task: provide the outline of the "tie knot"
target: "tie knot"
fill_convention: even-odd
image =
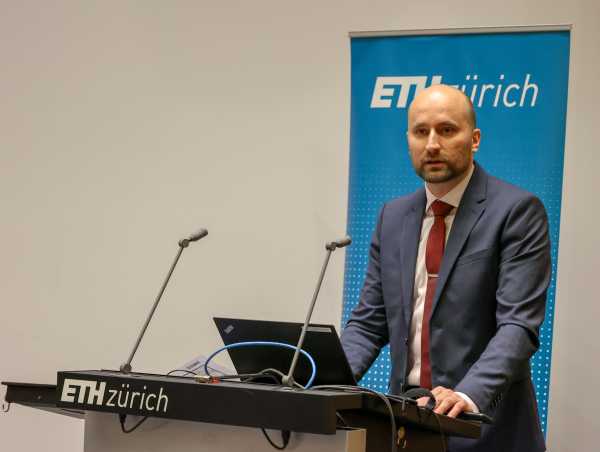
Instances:
[[[432,204],[431,207],[435,217],[440,216],[444,217],[447,216],[454,207],[453,206],[449,204],[439,200],[435,200]]]

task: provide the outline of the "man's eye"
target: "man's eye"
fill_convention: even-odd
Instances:
[[[441,133],[444,135],[449,135],[453,134],[455,130],[453,127],[449,126],[445,126],[441,128]]]
[[[415,135],[420,136],[427,136],[428,134],[428,130],[423,128],[420,128],[415,130]]]

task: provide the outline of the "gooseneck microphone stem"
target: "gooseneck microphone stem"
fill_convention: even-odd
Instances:
[[[282,383],[293,388],[295,383],[293,375],[297,364],[301,349],[303,345],[308,327],[325,274],[329,261],[331,255],[334,250],[348,245],[352,242],[349,237],[345,237],[345,238],[336,242],[330,242],[326,244],[326,254],[316,286],[308,312],[302,328],[300,337],[294,353],[288,374],[282,379]]]
[[[179,248],[175,258],[165,279],[161,287],[153,305],[139,334],[127,361],[120,366],[120,371],[124,373],[130,373],[132,369],[131,363],[144,335],[165,290],[184,249],[188,247],[190,242],[199,240],[209,233],[204,229],[203,229],[188,238],[180,240],[178,244]]]

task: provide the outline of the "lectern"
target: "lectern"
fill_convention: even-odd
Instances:
[[[256,383],[222,382],[200,383],[191,378],[138,373],[127,374],[117,371],[60,371],[55,385],[3,382],[7,388],[5,401],[72,416],[85,418],[85,452],[116,451],[212,451],[249,450],[256,452],[274,451],[258,428],[269,429],[275,440],[279,438],[274,431],[280,430],[293,432],[288,449],[295,451],[377,452],[390,450],[392,435],[389,410],[379,398],[370,394],[327,390],[302,390]],[[433,452],[445,450],[448,435],[477,439],[481,428],[479,423],[436,415],[412,403],[394,402],[392,406],[397,425],[398,450],[409,452]],[[134,425],[140,416],[149,417],[139,428],[128,434],[122,432],[119,418],[127,414],[126,425]]]

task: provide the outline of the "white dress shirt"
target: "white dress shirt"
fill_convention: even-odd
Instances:
[[[430,205],[437,199],[425,184],[426,197],[427,201],[425,213],[422,225],[415,271],[415,280],[413,296],[413,314],[410,327],[409,360],[408,362],[409,370],[407,381],[409,385],[420,386],[421,354],[421,332],[428,276],[426,266],[426,248],[428,236],[434,222],[434,216]],[[438,199],[454,207],[445,218],[446,236],[447,241],[459,204],[473,173],[474,167],[472,164],[467,175],[454,189]],[[473,401],[466,394],[458,393],[469,405],[469,409],[475,412],[479,411]]]

